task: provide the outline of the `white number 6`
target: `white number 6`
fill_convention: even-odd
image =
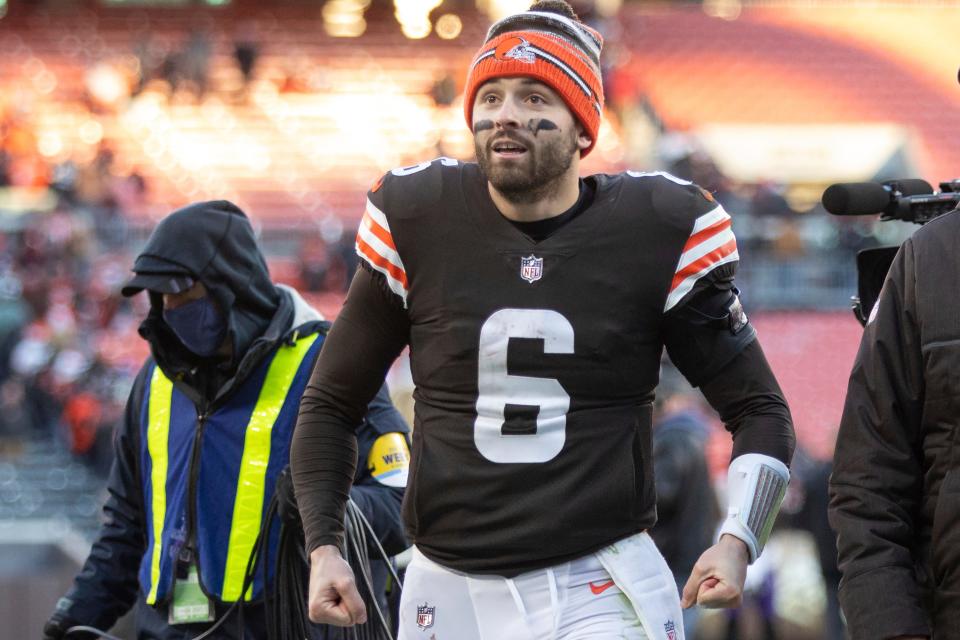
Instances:
[[[474,441],[479,451],[485,458],[498,463],[542,463],[550,460],[560,453],[565,442],[566,417],[571,399],[557,379],[512,375],[507,373],[508,344],[511,338],[544,339],[544,354],[572,354],[574,350],[574,330],[568,320],[555,311],[539,309],[501,309],[490,316],[481,327],[479,346],[477,417],[474,427]],[[539,407],[534,434],[504,434],[505,407],[509,404]]]

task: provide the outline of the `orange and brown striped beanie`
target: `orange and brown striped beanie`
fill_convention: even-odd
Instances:
[[[599,61],[603,40],[598,32],[575,19],[550,10],[549,4],[561,4],[550,1],[536,4],[530,10],[507,17],[491,26],[484,42],[472,62],[465,85],[464,109],[468,127],[472,127],[473,104],[477,91],[486,81],[501,77],[532,77],[548,85],[559,93],[592,140],[591,146],[581,152],[582,157],[591,151],[596,142],[604,101]]]

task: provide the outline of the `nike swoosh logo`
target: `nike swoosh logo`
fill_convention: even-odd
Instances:
[[[612,580],[608,580],[610,581],[600,584],[595,584],[592,582],[588,583],[591,591],[595,595],[600,595],[616,583]]]

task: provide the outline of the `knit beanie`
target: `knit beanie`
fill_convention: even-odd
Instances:
[[[532,77],[548,85],[560,95],[592,140],[591,145],[581,152],[582,157],[590,152],[596,143],[604,101],[599,61],[603,40],[598,32],[577,20],[574,12],[563,0],[547,0],[533,5],[530,10],[504,18],[490,27],[484,43],[475,56],[470,68],[465,86],[464,107],[467,124],[472,128],[473,103],[478,90],[488,80],[503,77]]]

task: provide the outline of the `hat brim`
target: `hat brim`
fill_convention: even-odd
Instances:
[[[138,273],[121,288],[121,294],[125,297],[131,297],[146,289],[155,292],[165,294],[173,294],[180,293],[189,289],[196,283],[192,277],[182,274],[160,273]]]

